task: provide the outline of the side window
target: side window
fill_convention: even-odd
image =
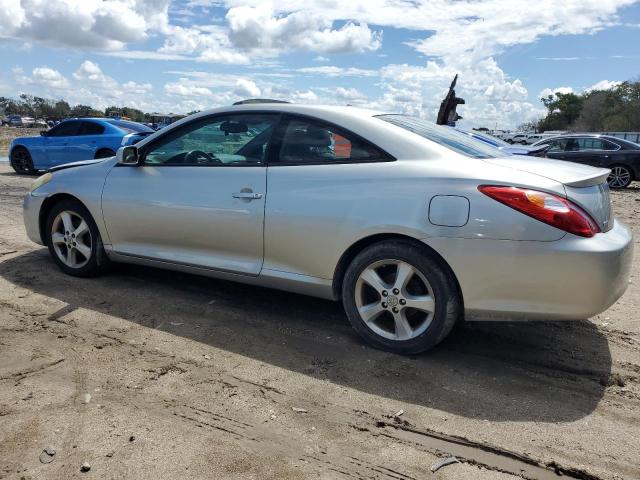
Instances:
[[[299,119],[290,119],[283,137],[278,162],[289,164],[312,164],[325,163],[366,162],[388,160],[388,156],[372,145],[334,127],[313,120]]]
[[[144,154],[144,163],[154,165],[192,165],[229,166],[258,165],[265,163],[266,148],[279,117],[274,114],[238,114],[204,120],[190,125],[175,132],[170,132],[164,137],[153,143]]]
[[[556,152],[561,152],[566,150],[567,143],[567,139],[555,139],[547,142],[545,143],[549,145],[549,149],[546,151],[551,153]]]
[[[55,127],[48,131],[48,137],[55,137],[74,136],[78,134],[78,130],[81,122],[73,121],[67,121],[61,123]]]
[[[579,151],[581,150],[579,140],[575,138],[568,138],[570,139],[566,139],[565,151],[572,152]]]
[[[79,135],[100,135],[104,133],[105,127],[97,123],[89,122],[81,122],[81,126],[80,128]]]

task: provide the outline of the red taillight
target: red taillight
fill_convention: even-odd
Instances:
[[[559,196],[534,190],[506,186],[482,185],[477,189],[488,196],[528,216],[562,230],[583,237],[592,237],[601,231],[595,221],[582,209],[568,200]]]

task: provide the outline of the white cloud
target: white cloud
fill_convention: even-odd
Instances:
[[[68,81],[59,71],[46,67],[38,67],[33,69],[32,74],[32,81],[36,84],[55,89],[61,89],[66,88],[70,85]]]
[[[322,66],[317,67],[305,67],[297,69],[297,72],[316,75],[317,74],[332,77],[352,76],[365,77],[379,76],[379,72],[375,70],[352,67]]]
[[[327,19],[325,14],[311,9],[303,9],[282,15],[275,14],[271,4],[263,2],[256,6],[236,6],[229,9],[226,16],[229,27],[229,38],[236,47],[248,51],[258,51],[262,54],[273,55],[284,51],[303,50],[326,53],[360,52],[378,49],[381,45],[382,32],[373,32],[366,23],[349,21],[336,30],[332,28],[333,22]]]
[[[589,87],[588,87],[583,91],[588,92],[596,90],[610,90],[614,88],[623,83],[624,82],[618,81],[602,80]]]
[[[570,93],[574,93],[573,87],[565,86],[564,87],[548,88],[543,89],[538,95],[538,98],[546,98],[549,96],[553,96],[558,93],[565,94]]]
[[[113,89],[117,87],[117,82],[112,78],[104,74],[100,68],[99,65],[88,60],[86,60],[81,65],[79,69],[73,74],[74,78],[83,82],[83,84],[102,89]]]
[[[161,28],[168,22],[167,13],[169,0],[116,0],[105,2],[93,0],[0,0],[0,37],[11,38],[42,43],[56,47],[68,47],[82,49],[115,50],[122,49],[127,43],[144,41],[153,29]]]
[[[242,97],[260,97],[261,91],[253,81],[242,78],[237,80],[234,91],[235,94]]]
[[[167,94],[172,95],[195,98],[202,97],[209,97],[213,96],[213,92],[209,89],[205,87],[201,87],[180,82],[176,82],[174,83],[168,83],[164,85],[164,90]]]

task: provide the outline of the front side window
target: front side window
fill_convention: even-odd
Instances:
[[[487,158],[504,157],[509,155],[503,153],[499,150],[481,141],[468,136],[449,127],[437,125],[422,119],[405,115],[395,114],[386,114],[384,115],[378,115],[377,118],[402,128],[456,152],[469,157],[482,159]]]
[[[260,165],[265,163],[266,148],[278,119],[276,114],[242,114],[222,116],[197,122],[177,130],[168,132],[166,136],[153,143],[144,154],[144,163],[151,165],[185,165],[240,166]]]
[[[390,160],[390,157],[380,150],[367,142],[358,138],[354,135],[318,121],[309,119],[291,119],[288,123],[283,137],[278,162],[288,164],[310,164],[360,162],[369,162]]]
[[[561,152],[565,151],[567,144],[567,139],[564,139],[560,138],[558,139],[553,139],[546,142],[543,144],[549,145],[547,152],[551,153],[556,152]]]
[[[66,121],[62,122],[55,127],[50,130],[49,131],[47,136],[52,137],[56,137],[73,136],[77,135],[80,127],[80,122],[76,121]]]

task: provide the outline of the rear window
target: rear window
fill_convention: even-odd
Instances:
[[[154,133],[154,130],[147,126],[139,123],[123,120],[105,120],[115,126],[129,133]]]
[[[472,158],[491,158],[508,156],[496,148],[449,127],[437,125],[420,118],[396,114],[389,114],[385,115],[378,115],[377,118],[402,128],[434,142],[456,152]]]

